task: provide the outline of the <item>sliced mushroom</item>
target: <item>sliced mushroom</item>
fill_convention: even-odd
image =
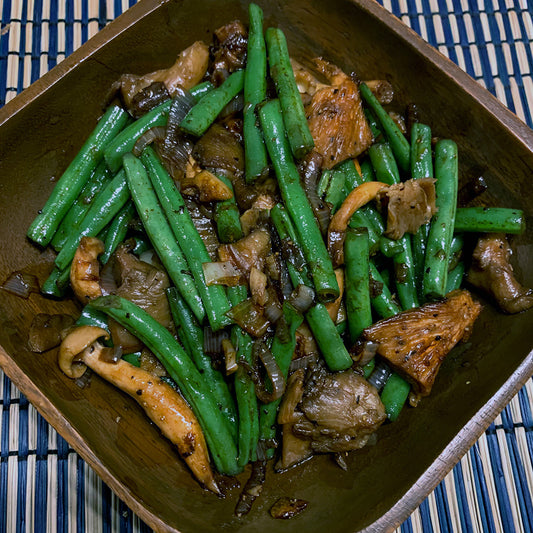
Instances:
[[[112,349],[106,347],[97,340],[110,337],[104,329],[92,326],[82,326],[74,330],[66,337],[61,345],[59,355],[59,365],[66,375],[73,378],[80,377],[88,367],[103,378],[136,400],[150,418],[158,427],[164,436],[172,442],[197,479],[208,489],[218,494],[220,493],[210,466],[207,446],[200,426],[193,412],[181,395],[169,385],[156,376],[121,359],[116,362],[109,362],[103,352]]]
[[[72,262],[70,273],[70,279],[72,288],[77,298],[84,304],[93,299],[103,294],[99,283],[100,277],[100,265],[97,257],[104,252],[104,245],[102,241],[94,237],[82,237]]]

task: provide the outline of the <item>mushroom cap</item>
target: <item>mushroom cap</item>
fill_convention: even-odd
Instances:
[[[59,351],[58,360],[59,366],[66,375],[71,378],[76,379],[82,376],[86,370],[86,365],[81,360],[76,360],[76,357],[80,356],[82,352],[100,338],[109,339],[109,334],[105,329],[94,326],[85,325],[74,329],[65,337],[61,344]]]

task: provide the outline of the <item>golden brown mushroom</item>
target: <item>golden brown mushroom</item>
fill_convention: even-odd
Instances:
[[[164,436],[172,442],[197,479],[208,489],[218,494],[220,493],[210,466],[207,447],[204,436],[194,413],[179,393],[156,376],[121,359],[116,362],[108,362],[108,358],[102,357],[106,350],[111,350],[99,342],[100,338],[108,339],[109,335],[104,329],[92,326],[83,326],[73,330],[62,342],[59,352],[59,364],[64,373],[71,378],[80,378],[88,367],[103,378],[136,400],[150,418],[158,427]]]
[[[70,278],[72,288],[77,298],[84,304],[102,294],[99,282],[100,276],[100,266],[98,260],[98,256],[105,251],[103,242],[94,237],[82,237],[79,245],[77,249],[71,265]]]

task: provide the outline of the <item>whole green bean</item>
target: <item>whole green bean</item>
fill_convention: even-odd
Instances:
[[[200,323],[205,319],[205,310],[183,252],[177,243],[157,198],[156,194],[148,176],[147,172],[141,161],[131,154],[126,154],[123,159],[128,185],[138,213],[147,234],[160,259],[174,284],[178,289]]]
[[[204,242],[195,227],[184,201],[173,180],[163,166],[152,148],[148,146],[141,155],[141,160],[147,170],[151,182],[171,228],[185,257],[196,284],[197,291],[202,301],[211,328],[216,331],[232,323],[225,313],[231,309],[223,285],[206,285],[202,264],[212,262]]]
[[[234,385],[237,404],[239,425],[238,440],[239,455],[238,460],[239,466],[243,467],[250,461],[257,460],[256,452],[259,439],[259,409],[255,389],[255,385],[252,379],[240,364],[235,375]],[[231,336],[232,342],[237,352],[238,363],[243,360],[249,365],[253,365],[253,357],[252,352],[253,342],[250,336],[237,325],[232,327]],[[228,288],[228,295],[233,306],[247,299],[247,286],[236,286]]]
[[[211,359],[203,350],[204,340],[204,334],[194,315],[175,287],[170,287],[166,292],[172,316],[177,328],[179,338],[188,354],[201,374],[208,383],[219,410],[227,420],[236,443],[238,430],[237,425],[237,414],[233,399],[223,375],[213,367]]]
[[[332,175],[327,188],[324,200],[330,204],[332,213],[336,212],[348,194],[345,188],[346,179],[345,174],[342,170],[336,168],[332,170]]]
[[[203,81],[189,90],[190,94],[194,97],[197,102],[201,100],[201,99],[215,88],[213,84],[209,81]]]
[[[207,130],[227,104],[238,94],[243,90],[244,82],[244,70],[240,70],[232,73],[222,84],[205,95],[201,99],[196,105],[192,107],[180,124],[180,127],[186,132],[199,137]]]
[[[50,296],[58,298],[64,297],[67,288],[70,280],[70,264],[65,269],[61,270],[55,266],[48,277],[43,284],[41,288],[41,293]]]
[[[115,296],[104,296],[91,301],[91,307],[104,312],[118,322],[141,340],[154,354],[158,358],[179,387],[181,392],[194,411],[204,432],[211,455],[219,472],[230,476],[236,474],[241,470],[237,463],[237,449],[230,430],[227,420],[218,409],[209,385],[186,353],[169,331],[160,324],[146,312],[134,304],[122,298]]]
[[[104,243],[104,252],[100,257],[101,263],[105,265],[118,246],[123,242],[128,231],[129,222],[134,219],[137,214],[134,203],[130,201],[124,205],[111,222]]]
[[[84,325],[95,326],[105,330],[109,332],[108,319],[106,314],[93,308],[89,305],[86,305],[82,310],[80,316],[76,322],[76,326],[82,326]]]
[[[268,52],[268,57],[270,68],[270,74],[276,86],[276,90],[280,101],[283,118],[291,150],[296,159],[300,159],[315,146],[307,121],[301,97],[296,82],[291,64],[286,40],[282,31],[277,28],[268,28],[265,35]]]
[[[392,150],[388,143],[378,143],[373,145],[367,150],[375,173],[376,180],[390,185],[395,184],[400,182],[400,175],[397,163]]]
[[[261,129],[257,122],[256,105],[264,101],[266,97],[267,66],[266,49],[263,33],[263,11],[257,4],[249,3],[249,29],[247,53],[247,61],[244,82],[244,101],[243,132],[245,151],[245,171],[246,181],[250,183],[263,174],[268,166],[267,154]]]
[[[94,201],[77,230],[70,234],[67,240],[55,260],[56,266],[61,270],[66,269],[71,262],[79,245],[80,239],[85,236],[95,237],[105,228],[122,208],[130,198],[130,194],[126,181],[125,173],[121,170],[97,196]]]
[[[151,110],[140,118],[136,120],[128,126],[108,144],[105,148],[104,156],[109,169],[114,172],[118,171],[122,164],[123,155],[132,151],[138,138],[151,128],[161,126],[166,126],[168,119],[168,114],[174,100],[169,99]]]
[[[329,314],[326,307],[321,303],[316,303],[306,314],[306,318],[319,348],[330,371],[337,371],[344,370],[352,366],[353,362],[331,318],[328,320]]]
[[[312,274],[315,288],[320,301],[331,301],[337,298],[339,294],[339,290],[332,263],[311,207],[300,182],[299,174],[291,154],[282,120],[280,105],[277,100],[272,100],[261,107],[260,118],[269,154],[274,167],[283,200],[296,229],[303,252]]]
[[[429,178],[433,178],[433,161],[431,143],[432,136],[430,127],[424,124],[418,122],[413,124],[411,131],[411,177],[414,179]],[[411,239],[413,255],[415,282],[419,298],[422,298],[423,271],[424,267],[426,247],[430,226],[430,222],[421,226]]]
[[[290,365],[296,345],[296,329],[303,323],[303,317],[293,306],[285,302],[283,305],[283,315],[287,325],[288,333],[287,338],[283,341],[276,335],[273,341],[271,351],[284,378],[287,379]],[[259,439],[268,441],[271,440],[276,436],[276,421],[278,409],[281,402],[281,398],[269,403],[261,405],[259,409]],[[266,454],[268,459],[274,455],[274,448],[268,448]]]
[[[409,384],[402,378],[398,374],[392,373],[385,385],[381,394],[381,400],[384,405],[389,420],[392,422],[396,421],[408,397],[411,388]]]
[[[234,196],[227,200],[220,201],[215,204],[214,218],[217,229],[218,237],[221,243],[232,243],[242,238],[243,234],[240,218],[240,213]],[[233,187],[230,180],[222,174],[217,177],[222,181],[233,191]]]
[[[385,282],[385,281],[373,262],[374,261],[370,261],[370,273],[371,295],[371,303],[373,308],[381,318],[389,318],[401,312],[401,309],[393,299],[390,290]]]
[[[99,121],[97,126],[89,136],[80,150],[57,182],[45,205],[29,227],[27,234],[28,238],[42,246],[49,244],[61,221],[77,198],[92,172],[101,160],[104,148],[117,134],[125,125],[128,120],[128,114],[116,105],[109,108]]]
[[[405,172],[409,171],[410,165],[410,147],[409,143],[394,121],[383,107],[365,83],[360,83],[359,88],[362,97],[366,103],[374,112],[391,147],[399,167]]]
[[[364,110],[364,114],[371,129],[374,140],[374,143],[383,141],[384,134],[382,130],[381,126],[377,120],[375,114],[371,109],[365,108]]]
[[[60,251],[70,234],[78,228],[84,217],[98,193],[112,180],[112,174],[106,166],[105,161],[101,161],[95,169],[81,191],[78,197],[62,220],[50,243],[55,250]]]
[[[369,262],[369,248],[368,233],[365,231],[360,231],[349,230],[346,234],[344,246],[346,298],[346,308],[348,325],[351,343],[355,342],[365,328],[372,324],[372,312],[370,299]]]
[[[457,199],[458,179],[458,160],[457,145],[453,141],[444,139],[437,142],[435,149],[436,205],[437,211],[432,220],[429,234],[424,267],[423,292],[426,299],[443,298],[446,292],[447,277],[451,243],[453,236]]]
[[[454,232],[469,232],[492,233],[490,232],[513,234],[521,234],[526,230],[525,218],[522,210],[497,207],[463,207],[457,209],[455,219]]]

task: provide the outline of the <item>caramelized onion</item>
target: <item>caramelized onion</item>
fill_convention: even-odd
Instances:
[[[265,382],[262,380],[257,370],[251,377],[254,382],[256,395],[260,401],[266,404],[281,398],[285,390],[286,381],[280,369],[278,364],[271,351],[264,340],[261,339],[254,342],[253,349],[253,357],[255,362],[260,358],[272,386],[272,391],[267,391]],[[254,365],[256,369],[258,365]]]
[[[49,350],[57,346],[61,343],[64,333],[74,324],[74,320],[70,315],[58,314],[50,315],[43,313],[39,313],[34,317],[30,326],[28,341],[28,346],[31,351],[39,353]]]
[[[207,286],[214,285],[236,286],[237,285],[244,284],[246,280],[242,272],[230,261],[225,261],[223,262],[207,262],[202,264],[203,271],[205,282]]]
[[[376,364],[376,365],[372,373],[369,377],[367,381],[373,385],[380,393],[385,385],[391,374],[390,368],[384,362],[380,362]]]
[[[140,155],[147,146],[157,141],[162,141],[165,137],[165,127],[161,126],[148,129],[144,134],[139,137],[135,143],[132,153],[137,157],[141,156]]]
[[[31,274],[18,271],[11,273],[2,286],[3,289],[10,293],[27,299],[32,292],[39,293],[40,289],[37,277]]]
[[[267,331],[270,323],[263,314],[260,307],[255,305],[251,298],[249,298],[232,307],[227,313],[228,318],[229,317],[244,330],[251,335],[255,337],[262,337]]]
[[[315,292],[312,288],[302,284],[300,284],[293,290],[289,298],[289,302],[302,314],[308,311],[313,304],[315,295]]]
[[[240,517],[249,513],[254,501],[260,494],[265,480],[266,468],[267,460],[259,460],[252,463],[252,469],[250,477],[244,487],[243,491],[240,496],[235,509],[235,516]]]

